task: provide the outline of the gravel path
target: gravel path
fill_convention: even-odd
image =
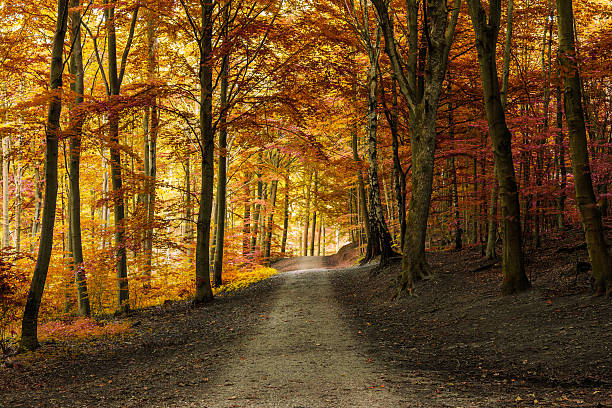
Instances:
[[[240,356],[234,359],[212,382],[209,390],[205,391],[206,399],[193,402],[193,406],[229,407],[244,406],[273,407],[387,407],[400,405],[400,400],[384,382],[382,368],[371,362],[359,345],[360,333],[350,329],[339,314],[340,308],[336,301],[329,277],[332,272],[325,270],[302,270],[286,273],[277,277],[284,282],[275,293],[270,314],[262,317],[261,323],[251,336],[240,348]]]

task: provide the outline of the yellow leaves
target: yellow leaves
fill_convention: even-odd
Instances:
[[[224,271],[224,276],[223,276],[225,284],[218,288],[212,289],[215,294],[222,292],[227,293],[243,289],[255,283],[268,278],[277,273],[276,269],[261,266],[257,266],[252,269],[229,268]]]

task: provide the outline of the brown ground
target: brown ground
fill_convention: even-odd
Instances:
[[[130,318],[134,323],[134,333],[127,337],[86,342],[45,344],[35,356],[18,357],[16,362],[0,369],[0,407],[113,407],[126,406],[159,407],[441,407],[612,406],[611,300],[589,297],[587,275],[579,276],[575,285],[571,267],[587,255],[583,249],[574,249],[576,237],[570,235],[566,242],[559,241],[529,256],[539,262],[529,265],[535,289],[516,297],[499,297],[500,276],[499,267],[479,269],[484,263],[474,251],[431,253],[428,258],[435,277],[418,285],[418,297],[391,301],[389,288],[398,272],[398,264],[378,272],[371,266],[331,270],[333,264],[349,262],[349,250],[331,258],[297,258],[277,264],[279,270],[301,270],[280,274],[235,296],[219,297],[213,304],[195,309],[184,303],[135,312]]]

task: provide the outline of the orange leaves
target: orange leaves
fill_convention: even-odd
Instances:
[[[122,335],[127,333],[131,330],[131,325],[129,321],[107,322],[103,323],[90,318],[78,318],[69,322],[59,321],[54,321],[43,324],[39,329],[39,335],[42,340],[55,340],[59,341],[85,339],[85,338]]]

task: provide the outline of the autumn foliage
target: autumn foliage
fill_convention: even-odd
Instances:
[[[205,31],[198,19],[201,2],[162,0],[113,1],[119,64],[124,74],[120,95],[110,95],[107,81],[108,1],[79,2],[84,70],[84,101],[77,104],[72,71],[64,69],[63,78],[57,209],[52,254],[41,307],[42,338],[118,333],[126,327],[100,326],[90,319],[79,319],[68,325],[51,321],[71,321],[78,314],[77,277],[84,273],[92,316],[107,316],[117,310],[117,250],[126,250],[130,308],[138,308],[194,298],[198,215],[201,202],[203,154],[200,97],[200,47],[192,33]],[[211,131],[215,137],[214,158],[227,157],[227,198],[223,246],[223,280],[214,293],[236,290],[272,275],[271,260],[311,252],[327,256],[349,241],[368,246],[356,173],[367,174],[367,162],[354,160],[351,144],[355,135],[359,156],[366,157],[368,55],[359,42],[342,2],[286,2],[214,1],[210,54],[206,62],[212,71]],[[0,341],[16,335],[38,249],[44,184],[45,114],[52,94],[48,85],[49,51],[56,18],[55,4],[22,0],[0,4],[0,135],[2,142],[3,251],[0,266]],[[567,123],[563,119],[562,72],[555,55],[558,44],[554,5],[547,0],[515,1],[514,32],[508,82],[506,113],[519,192],[524,250],[532,251],[567,228],[580,227],[570,161]],[[486,249],[489,230],[499,251],[501,213],[495,193],[493,158],[470,22],[465,6],[460,13],[439,102],[436,130],[433,188],[426,238],[426,249],[451,249],[460,244]],[[612,191],[611,4],[598,0],[576,0],[577,62],[582,79],[593,185],[605,225],[610,225]],[[395,250],[400,253],[400,210],[396,194],[390,112],[397,114],[398,156],[402,169],[404,208],[412,194],[409,106],[397,93],[388,56],[381,50],[377,75],[380,85],[375,97],[378,120],[378,158],[381,207]],[[80,226],[84,264],[75,266],[70,231],[70,145],[78,120],[82,121],[80,153]],[[408,52],[403,4],[393,1],[399,52]],[[213,204],[209,249],[211,270],[219,249],[216,244],[216,197]],[[121,159],[122,188],[113,188],[111,149]],[[116,241],[115,208],[121,198],[125,207],[121,241]],[[119,115],[118,141],[113,140],[109,117]],[[371,33],[376,28],[376,10],[366,3]],[[218,148],[220,132],[227,132],[227,147]],[[498,66],[502,66],[503,40],[498,39]],[[64,59],[69,59],[71,40],[65,39]],[[502,33],[507,23],[502,13]],[[218,183],[217,167],[212,183]]]

